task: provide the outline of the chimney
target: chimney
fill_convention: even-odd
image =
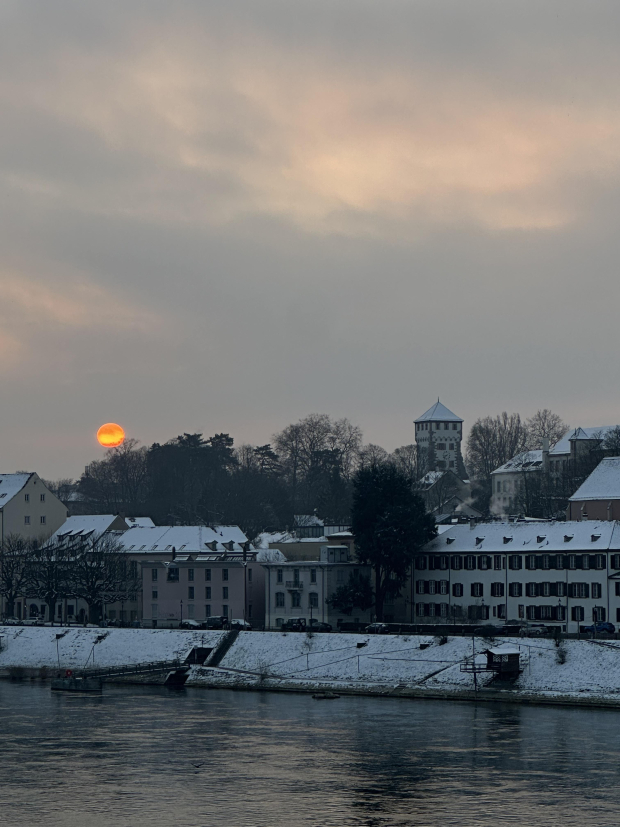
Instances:
[[[176,549],[173,545],[171,552],[172,557],[172,561],[174,561],[176,557]]]

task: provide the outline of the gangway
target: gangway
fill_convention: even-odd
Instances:
[[[104,679],[160,672],[169,672],[163,685],[170,686],[183,686],[187,680],[191,665],[176,659],[168,661],[157,661],[97,669],[93,668],[86,668],[74,671],[67,670],[64,678],[59,678],[52,680],[51,690],[58,691],[89,692],[101,694]]]

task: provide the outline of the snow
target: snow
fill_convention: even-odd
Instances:
[[[442,421],[463,422],[463,420],[448,409],[438,400],[434,405],[413,422],[417,423],[425,421]]]
[[[238,526],[217,526],[213,527],[199,526],[175,526],[141,527],[137,526],[131,528],[120,537],[120,541],[126,551],[137,552],[163,551],[175,547],[177,551],[205,551],[206,544],[216,541],[219,545],[232,541],[238,546],[242,543],[247,542],[247,538]]]
[[[513,473],[525,470],[540,470],[542,466],[543,454],[542,450],[532,450],[530,451],[525,451],[517,455],[504,464],[493,471],[492,475],[503,473]]]
[[[602,426],[583,428],[580,427],[567,431],[564,435],[550,450],[550,455],[565,454],[569,454],[571,450],[571,440],[581,440],[604,439],[609,431],[613,430],[617,426]]]
[[[473,528],[466,524],[451,525],[439,536],[429,542],[423,549],[424,553],[448,553],[501,552],[505,554],[533,552],[537,551],[569,553],[573,550],[599,552],[616,547],[620,540],[620,527],[618,523],[607,521],[562,521],[538,523],[525,522],[507,523],[477,523]]]
[[[53,539],[70,535],[76,535],[82,533],[88,534],[93,532],[98,535],[108,531],[111,525],[118,519],[117,515],[109,514],[111,515],[81,515],[69,517],[57,531],[52,536]]]
[[[0,509],[18,493],[22,490],[33,474],[29,473],[13,473],[11,474],[0,474]]]
[[[602,460],[568,501],[606,500],[620,499],[620,457],[609,457]]]

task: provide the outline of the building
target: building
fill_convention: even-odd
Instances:
[[[203,621],[212,616],[221,616],[231,619],[243,619],[258,627],[263,627],[265,612],[265,570],[258,560],[259,552],[222,551],[218,553],[174,554],[167,562],[158,557],[142,561],[143,625],[154,627],[159,626],[178,626],[184,619]]]
[[[598,426],[586,428],[579,427],[568,431],[561,439],[550,448],[548,441],[543,440],[543,448],[520,453],[492,472],[492,494],[490,504],[490,513],[499,516],[515,515],[527,512],[527,484],[543,473],[548,473],[551,480],[560,480],[563,476],[569,484],[572,478],[582,479],[602,457],[601,451],[603,443],[608,433],[618,426]]]
[[[0,539],[2,543],[11,534],[20,535],[26,539],[37,540],[46,539],[64,523],[68,515],[67,508],[46,486],[36,473],[13,473],[11,474],[0,474]]]
[[[602,460],[569,500],[567,515],[568,520],[620,520],[620,457],[609,457]]]
[[[425,546],[415,562],[415,614],[418,622],[488,622],[499,623],[526,620],[553,624],[568,632],[577,632],[580,625],[607,620],[620,623],[620,523],[607,521],[531,522],[452,525]]]
[[[448,409],[439,400],[415,421],[415,436],[418,455],[418,466],[426,471],[451,470],[463,480],[467,477],[462,459],[461,448],[463,429],[463,420]]]
[[[284,621],[293,618],[302,618],[308,622],[312,619],[331,624],[336,629],[339,621],[371,622],[373,612],[354,609],[351,617],[331,608],[326,602],[340,586],[346,585],[350,577],[371,576],[370,567],[362,566],[353,560],[349,545],[322,545],[319,560],[286,562],[269,562],[263,564],[265,571],[265,629],[279,629]]]

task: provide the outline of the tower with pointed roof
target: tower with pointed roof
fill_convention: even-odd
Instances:
[[[461,452],[463,420],[438,401],[415,421],[415,433],[418,455],[419,467],[427,471],[434,471],[451,470],[463,480],[466,475]]]

